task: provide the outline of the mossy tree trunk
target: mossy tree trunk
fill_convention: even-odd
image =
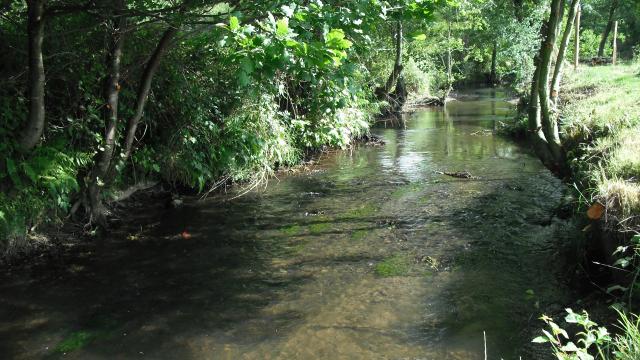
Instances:
[[[28,26],[28,78],[29,106],[27,123],[18,141],[20,146],[24,151],[28,151],[34,148],[39,142],[44,130],[45,122],[45,76],[42,47],[44,36],[44,0],[27,0]]]
[[[535,61],[536,68],[532,82],[529,109],[529,129],[532,134],[534,146],[538,155],[545,165],[561,177],[567,176],[568,170],[564,150],[560,139],[557,118],[551,105],[550,92],[550,79],[552,72],[553,55],[562,22],[564,7],[563,0],[552,0],[549,18],[542,29],[543,39],[539,52],[536,56]],[[558,58],[555,62],[564,60]]]
[[[109,28],[106,66],[107,72],[104,87],[104,93],[105,103],[103,111],[103,116],[105,124],[105,130],[102,144],[97,154],[94,166],[89,175],[87,186],[89,206],[91,221],[106,228],[106,210],[103,204],[101,190],[105,183],[114,156],[118,124],[118,108],[120,85],[120,69],[127,22],[126,17],[123,13],[125,6],[124,0],[118,0],[114,4],[115,8],[111,17]]]
[[[396,21],[396,29],[394,34],[395,50],[395,59],[393,68],[391,73],[380,93],[383,99],[384,98],[388,97],[390,92],[392,91],[398,79],[401,75],[403,70],[402,52],[403,32],[403,25],[401,20]]]
[[[551,99],[554,106],[556,105],[560,90],[560,84],[567,50],[571,36],[570,37],[572,31],[578,9],[580,5],[580,0],[572,0],[569,11],[565,28],[558,52],[551,84]]]
[[[542,127],[540,111],[540,105],[538,89],[539,67],[538,69],[539,55],[534,58],[534,63],[536,66],[532,80],[529,100],[528,115],[528,127],[530,135],[530,140],[536,154],[547,167],[551,167],[553,161],[553,157],[549,149]]]
[[[542,127],[547,143],[554,159],[555,165],[559,171],[564,168],[564,151],[559,136],[557,120],[552,111],[549,90],[549,85],[552,61],[552,56],[556,42],[558,31],[562,18],[563,0],[552,0],[550,16],[547,29],[547,33],[540,50],[540,61],[538,65],[538,89]]]

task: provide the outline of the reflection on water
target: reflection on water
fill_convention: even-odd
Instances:
[[[312,172],[295,176],[281,176],[266,189],[225,203],[222,196],[199,202],[194,199],[181,209],[173,210],[135,236],[118,235],[102,249],[90,251],[46,272],[24,271],[5,274],[0,285],[0,358],[65,357],[79,359],[107,358],[254,359],[483,359],[483,331],[491,358],[518,358],[522,345],[529,342],[528,324],[536,318],[540,307],[565,301],[569,292],[557,279],[558,235],[563,224],[550,216],[561,196],[562,187],[532,156],[514,143],[489,133],[498,121],[512,116],[513,108],[494,89],[466,93],[442,110],[425,109],[407,116],[406,129],[375,129],[387,145],[323,155]],[[468,171],[480,179],[464,180],[440,175],[439,171]],[[185,230],[193,234],[189,240],[176,235]]]

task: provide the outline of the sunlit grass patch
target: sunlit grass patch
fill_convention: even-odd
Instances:
[[[635,176],[637,181],[640,176],[640,126],[633,128],[624,130],[619,133],[616,140],[617,145],[613,150],[608,160],[608,164],[610,171],[613,175],[620,176],[629,179]]]
[[[603,203],[610,213],[615,216],[618,221],[628,222],[626,220],[632,220],[631,217],[640,215],[640,184],[624,180],[618,179],[601,179],[597,190],[599,202]],[[622,225],[630,226],[640,221],[635,220]]]
[[[622,66],[582,67],[579,72],[568,74],[565,92],[567,103],[561,111],[561,129],[567,145],[568,155],[575,177],[575,181],[580,184],[587,207],[596,201],[606,206],[607,214],[606,220],[613,225],[620,221],[626,221],[625,226],[630,226],[629,218],[640,213],[640,93],[640,78],[637,66],[623,65]]]
[[[636,94],[640,84],[640,79],[637,75],[637,68],[633,66],[619,66],[615,67],[582,67],[578,73],[569,74],[566,88],[563,92],[569,101],[562,111],[562,129],[566,138],[577,138],[583,140],[604,135],[614,134],[621,130],[640,125],[640,103]]]

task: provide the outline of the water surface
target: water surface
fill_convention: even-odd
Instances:
[[[406,127],[374,130],[387,144],[325,154],[303,172],[278,175],[265,190],[255,191],[233,201],[221,194],[205,201],[187,200],[185,206],[163,213],[159,219],[147,220],[141,231],[115,235],[109,243],[38,271],[12,271],[2,275],[0,286],[0,358],[124,359],[145,357],[157,359],[483,359],[485,333],[489,358],[517,359],[531,336],[529,330],[544,306],[566,302],[570,293],[559,279],[559,232],[563,224],[551,216],[561,199],[563,187],[526,149],[491,132],[499,121],[507,121],[514,113],[504,94],[490,89],[468,92],[442,109],[425,109],[406,116]],[[478,179],[459,179],[440,174],[444,171],[468,171]],[[192,235],[189,239],[177,235],[185,230]]]

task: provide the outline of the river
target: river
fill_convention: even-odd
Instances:
[[[498,121],[508,121],[515,113],[504,92],[486,89],[464,92],[444,109],[422,109],[406,116],[406,127],[374,129],[374,133],[385,140],[385,146],[362,146],[349,150],[326,153],[296,173],[281,173],[266,186],[235,199],[221,193],[202,201],[188,197],[181,208],[158,212],[159,218],[148,220],[137,234],[114,233],[104,247],[88,247],[58,266],[13,269],[0,275],[0,359],[64,358],[77,359],[484,359],[485,341],[489,359],[518,359],[532,335],[531,329],[543,326],[537,318],[544,309],[571,301],[570,287],[560,280],[565,270],[562,244],[568,241],[567,223],[554,217],[565,188],[524,147],[492,133]],[[469,171],[473,179],[460,179],[441,174],[445,171]]]

